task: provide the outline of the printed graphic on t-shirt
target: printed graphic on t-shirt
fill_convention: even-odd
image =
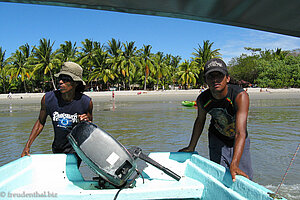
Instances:
[[[63,113],[58,113],[57,111],[53,113],[53,121],[57,121],[58,122],[57,126],[59,127],[66,128],[72,128],[72,126],[73,124],[78,122],[78,117],[77,113],[73,114],[74,115]]]
[[[214,108],[210,110],[209,113],[212,117],[215,123],[214,124],[215,128],[222,134],[228,137],[234,137],[235,135],[235,118],[228,113],[226,109],[222,108]]]

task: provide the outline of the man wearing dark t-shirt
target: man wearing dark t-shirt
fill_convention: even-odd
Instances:
[[[42,97],[40,113],[38,119],[34,125],[31,133],[23,151],[21,157],[28,155],[29,156],[30,147],[36,138],[41,132],[46,122],[48,114],[51,118],[54,130],[54,140],[52,144],[52,149],[53,153],[75,153],[72,147],[67,140],[67,136],[71,131],[73,127],[81,121],[92,121],[93,115],[92,117],[93,104],[91,98],[83,94],[85,83],[82,79],[82,68],[77,64],[73,62],[65,62],[62,67],[61,71],[57,74],[55,74],[59,81],[59,90],[48,92]]]
[[[249,96],[243,89],[235,85],[228,84],[230,80],[226,64],[221,59],[213,58],[206,63],[204,68],[205,80],[209,88],[198,96],[197,100],[198,114],[194,124],[193,131],[189,146],[178,151],[190,152],[194,151],[199,138],[202,133],[206,119],[206,115],[210,113],[211,117],[208,136],[209,136],[209,149],[210,159],[215,162],[220,164],[229,169],[234,182],[236,175],[241,175],[251,179],[253,178],[253,174],[250,155],[250,141],[247,130],[247,119],[249,107]]]

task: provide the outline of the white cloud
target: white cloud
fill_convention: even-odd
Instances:
[[[295,49],[300,48],[300,38],[299,38],[271,33],[259,31],[252,30],[248,30],[246,34],[245,32],[238,34],[234,38],[230,38],[227,40],[223,40],[221,44],[217,45],[220,47],[222,55],[224,61],[228,63],[232,58],[237,57],[244,53],[250,54],[250,52],[245,50],[244,47],[261,48],[262,50],[271,49],[275,50],[276,48],[280,48],[283,50],[291,50]]]
[[[249,44],[254,45],[250,47],[256,47],[264,49],[273,49],[280,48],[284,50],[292,50],[298,48],[300,48],[300,38],[272,33],[257,31],[252,33],[248,38],[251,43]]]

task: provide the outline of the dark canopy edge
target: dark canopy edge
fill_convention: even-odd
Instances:
[[[200,21],[228,25],[240,27],[253,29],[281,34],[293,36],[300,37],[300,30],[292,29],[291,30],[281,29],[277,27],[263,26],[256,24],[243,23],[230,20],[219,17],[209,17],[197,16],[189,14],[183,14],[170,12],[158,11],[145,8],[146,9],[138,9],[121,7],[117,6],[95,5],[90,5],[77,3],[68,3],[65,1],[64,3],[60,2],[45,1],[25,0],[27,1],[21,0],[0,0],[0,2],[10,2],[15,3],[34,4],[47,5],[56,6],[69,7],[89,9],[103,10],[110,11],[127,13],[136,14],[156,16],[185,19]]]

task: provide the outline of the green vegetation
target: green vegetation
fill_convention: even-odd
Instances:
[[[113,38],[105,44],[87,39],[81,42],[82,46],[78,47],[70,41],[65,41],[57,50],[53,49],[54,43],[44,38],[39,41],[39,45],[31,47],[27,44],[21,46],[9,57],[5,60],[5,51],[0,46],[0,93],[17,92],[38,92],[49,91],[55,89],[57,80],[54,78],[54,74],[59,72],[63,62],[72,61],[79,63],[84,69],[83,79],[87,82],[87,89],[109,90],[109,88],[114,87],[125,90],[140,89],[169,89],[169,86],[173,87],[180,86],[185,89],[192,88],[199,88],[204,84],[203,75],[204,65],[207,60],[216,57],[220,57],[219,49],[212,49],[213,43],[208,40],[204,41],[202,45],[198,44],[198,48],[194,48],[195,52],[190,53],[194,56],[187,60],[181,61],[181,57],[160,52],[152,53],[152,45],[144,45],[140,50],[135,46],[135,42],[122,42]],[[231,76],[236,80],[243,80],[262,87],[282,88],[287,87],[300,87],[300,60],[299,51],[265,50],[250,48],[244,48],[252,52],[250,56],[244,54],[231,60],[228,64]]]
[[[282,51],[281,49],[271,50],[267,50],[263,51],[260,49],[248,48],[244,48],[252,52],[250,56],[243,54],[240,56],[231,60],[228,65],[231,76],[236,80],[243,80],[253,84],[255,84],[259,87],[282,88],[300,88],[300,56],[299,49],[292,51]]]

